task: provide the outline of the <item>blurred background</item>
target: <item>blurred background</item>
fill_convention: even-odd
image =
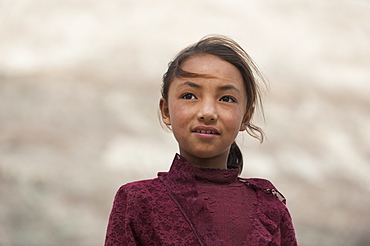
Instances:
[[[154,178],[158,171],[167,171],[177,150],[177,145],[171,133],[166,133],[160,126],[157,111],[160,92],[161,78],[169,62],[179,50],[209,34],[224,34],[238,41],[254,59],[270,82],[269,90],[265,94],[265,123],[258,114],[256,120],[265,129],[268,139],[261,145],[244,133],[238,140],[244,155],[245,167],[242,177],[258,177],[270,179],[287,198],[300,246],[350,245],[359,246],[370,245],[370,16],[370,0],[191,0],[183,1],[161,0],[113,0],[109,1],[87,0],[0,0],[0,246],[60,246],[65,245],[88,246],[103,245],[107,221],[115,193],[121,184],[141,179]]]

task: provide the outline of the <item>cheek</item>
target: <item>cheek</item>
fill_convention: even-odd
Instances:
[[[177,124],[181,125],[186,123],[186,120],[190,118],[191,117],[191,113],[188,107],[185,106],[181,104],[178,104],[174,103],[170,108],[170,114],[171,120],[173,124]]]
[[[224,119],[226,125],[230,130],[234,130],[238,132],[243,121],[244,116],[244,112],[241,110],[229,110],[231,111],[227,111],[226,115],[225,120]]]

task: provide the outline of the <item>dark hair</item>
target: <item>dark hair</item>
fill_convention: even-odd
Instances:
[[[246,108],[252,118],[254,107],[259,106],[263,115],[263,108],[261,98],[260,89],[256,80],[256,75],[261,78],[264,83],[265,81],[259,70],[251,58],[238,43],[231,39],[224,36],[216,35],[206,36],[196,43],[191,45],[178,53],[174,60],[169,63],[168,70],[163,76],[163,81],[161,94],[164,100],[168,101],[168,93],[171,82],[176,78],[189,77],[199,77],[200,75],[182,70],[181,67],[182,63],[194,55],[209,54],[214,55],[234,65],[241,73],[245,87],[247,96],[247,103]],[[227,164],[228,168],[239,168],[241,173],[243,166],[243,159],[241,151],[235,142],[233,142],[230,148]],[[264,133],[261,128],[249,122],[246,129],[249,135],[260,140],[261,144],[264,141]]]

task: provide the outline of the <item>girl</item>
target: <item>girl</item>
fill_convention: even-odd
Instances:
[[[215,245],[297,245],[291,219],[283,197],[269,181],[261,179],[245,179],[237,177],[242,172],[243,163],[242,154],[234,141],[239,131],[247,131],[250,135],[263,141],[263,131],[251,122],[255,106],[260,103],[259,90],[253,73],[259,73],[251,58],[235,41],[222,36],[208,36],[180,52],[170,64],[163,78],[162,95],[159,106],[163,123],[170,127],[178,143],[180,154],[176,154],[169,172],[158,174],[158,178],[130,183],[122,186],[116,194],[107,229],[105,245]]]

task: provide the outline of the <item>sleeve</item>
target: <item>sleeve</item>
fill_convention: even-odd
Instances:
[[[133,246],[137,245],[132,224],[133,223],[131,218],[135,218],[135,213],[136,209],[131,198],[133,198],[133,194],[130,193],[124,185],[118,191],[115,196],[113,204],[108,223],[105,241],[105,246],[118,246],[122,245],[126,246]]]
[[[295,246],[299,245],[297,243],[295,232],[290,214],[287,208],[285,206],[285,208],[280,225],[281,239],[281,245],[288,246]]]

